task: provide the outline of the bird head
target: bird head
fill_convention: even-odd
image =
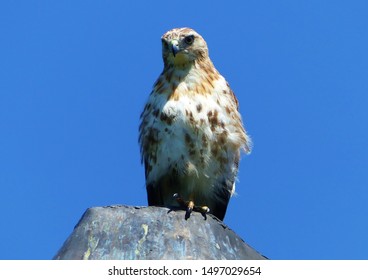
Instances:
[[[170,66],[182,66],[184,67],[193,64],[197,60],[204,60],[208,58],[208,50],[207,45],[202,36],[192,29],[188,28],[175,28],[165,33],[161,38],[162,42],[162,52],[163,58],[165,65]]]

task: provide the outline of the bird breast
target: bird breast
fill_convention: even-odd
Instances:
[[[157,141],[155,152],[156,161],[147,180],[158,178],[164,175],[170,170],[175,170],[180,176],[196,178],[197,182],[202,180],[206,185],[214,178],[228,174],[235,174],[237,166],[235,166],[244,137],[240,117],[225,80],[221,77],[213,83],[211,92],[191,88],[191,83],[179,83],[176,88],[171,94],[153,93],[150,98],[152,103],[151,110],[156,113],[145,126],[156,131]]]

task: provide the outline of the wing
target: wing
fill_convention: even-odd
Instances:
[[[178,185],[177,178],[173,171],[166,170],[162,173],[161,166],[157,163],[161,160],[157,158],[160,145],[162,145],[161,140],[163,131],[162,122],[159,117],[161,110],[158,106],[154,105],[154,101],[151,100],[156,98],[155,91],[153,91],[141,115],[141,123],[139,129],[139,140],[141,152],[141,159],[145,169],[145,173],[147,196],[149,206],[163,206],[167,205],[167,201],[174,201],[173,196],[174,192],[172,186]],[[157,176],[158,172],[160,177]],[[172,172],[169,175],[168,172]]]

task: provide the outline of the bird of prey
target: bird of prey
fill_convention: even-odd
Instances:
[[[181,207],[186,207],[186,218],[190,217],[190,213],[193,209],[204,213],[208,211],[223,221],[229,200],[235,190],[235,183],[237,175],[241,150],[250,153],[251,141],[244,128],[238,108],[238,102],[233,92],[224,77],[217,71],[209,57],[207,45],[203,37],[191,28],[175,28],[165,33],[161,39],[164,68],[156,82],[141,115],[141,123],[139,129],[139,138],[142,160],[145,168],[146,186],[149,206]]]

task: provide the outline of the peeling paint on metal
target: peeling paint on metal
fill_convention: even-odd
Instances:
[[[148,225],[146,224],[142,224],[141,226],[143,229],[144,233],[141,239],[138,241],[137,248],[135,251],[136,256],[138,256],[140,254],[140,250],[143,243],[145,242],[147,234],[148,234]]]
[[[95,238],[91,233],[88,237],[88,247],[87,251],[83,254],[83,260],[88,260],[91,254],[96,248],[99,242],[99,239],[95,239]]]

